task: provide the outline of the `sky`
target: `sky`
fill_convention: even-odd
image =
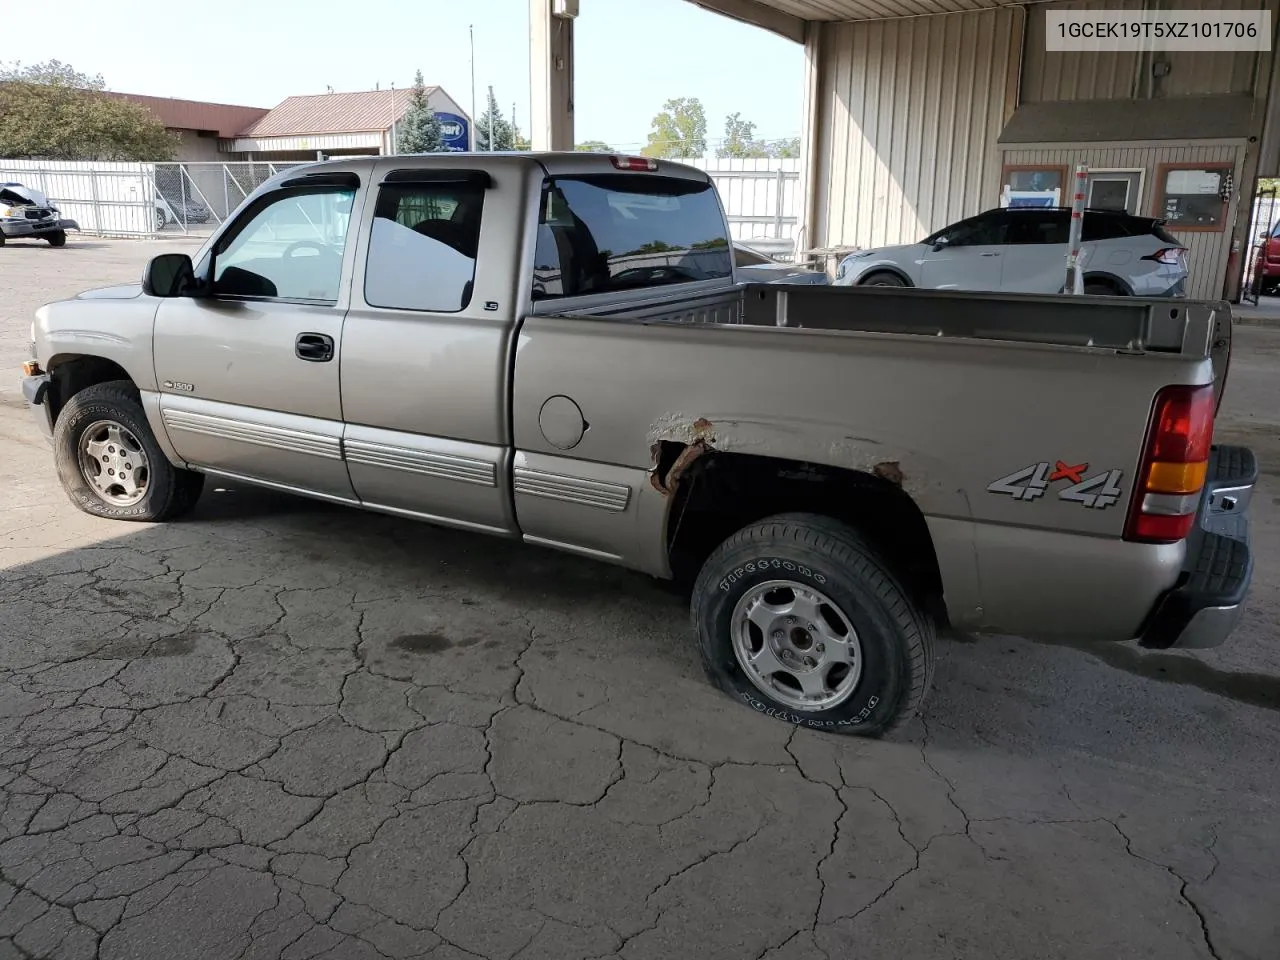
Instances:
[[[474,24],[476,101],[481,112],[489,84],[505,114],[515,106],[518,124],[527,131],[529,112],[528,0],[267,0],[226,0],[197,4],[165,0],[60,0],[50,28],[30,32],[19,46],[23,63],[57,59],[86,74],[102,74],[109,90],[268,107],[290,95],[408,85],[419,67],[427,84],[439,84],[470,113],[471,76],[468,26]],[[801,125],[803,47],[777,36],[705,11],[684,0],[582,0],[576,25],[576,140],[603,140],[618,149],[642,146],[652,119],[668,98],[698,97],[706,109],[709,140],[722,138],[725,116],[736,111],[755,124],[759,140],[799,136]]]

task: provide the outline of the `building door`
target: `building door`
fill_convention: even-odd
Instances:
[[[1139,208],[1142,176],[1142,171],[1134,170],[1122,170],[1116,171],[1096,170],[1089,173],[1087,186],[1086,203],[1088,208],[1121,211],[1136,215]]]

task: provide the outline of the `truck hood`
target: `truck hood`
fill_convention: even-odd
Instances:
[[[47,207],[51,205],[47,197],[41,192],[17,183],[2,183],[0,187],[0,202]]]
[[[96,299],[119,300],[132,299],[141,295],[141,284],[136,282],[131,284],[124,284],[92,289],[78,294],[75,299]]]

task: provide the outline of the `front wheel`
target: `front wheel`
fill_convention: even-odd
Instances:
[[[859,285],[868,286],[907,287],[906,281],[898,274],[886,271],[873,273],[863,280]]]
[[[65,245],[67,241],[67,234],[62,229],[54,232],[47,234],[45,238],[52,247],[61,247]]]
[[[852,527],[829,518],[810,514],[788,514],[763,520],[738,532],[713,552],[697,578],[690,606],[703,665],[710,679],[726,693],[757,711],[799,726],[864,736],[877,736],[915,715],[931,682],[935,627],[887,567]]]
[[[110,382],[90,386],[70,398],[60,412],[54,431],[55,462],[59,478],[71,501],[84,512],[103,518],[137,521],[165,521],[192,509],[203,487],[203,475],[173,466],[159,447],[147,421],[135,388],[129,382]]]

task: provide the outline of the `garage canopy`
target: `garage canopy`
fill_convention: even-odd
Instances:
[[[798,42],[804,42],[805,21],[850,21],[888,19],[991,9],[1008,5],[990,0],[688,0],[708,10],[764,28]]]

